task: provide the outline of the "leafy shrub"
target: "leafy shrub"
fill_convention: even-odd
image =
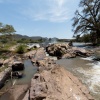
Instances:
[[[19,45],[16,51],[17,53],[21,54],[25,53],[26,49],[24,45]]]

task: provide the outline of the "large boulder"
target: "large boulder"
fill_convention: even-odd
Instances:
[[[46,47],[46,52],[51,56],[55,56],[59,58],[61,58],[67,51],[67,50],[69,47],[68,43],[55,43],[57,44],[48,45],[50,46]]]
[[[58,58],[72,58],[78,56],[86,57],[91,55],[92,52],[83,48],[80,48],[71,46],[67,43],[56,43],[58,44],[53,44],[48,46],[47,48],[46,46],[46,52],[51,56],[56,56]]]
[[[17,61],[13,63],[12,66],[12,71],[17,71],[24,70],[24,63],[20,61]]]

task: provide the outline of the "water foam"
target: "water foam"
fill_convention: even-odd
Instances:
[[[93,56],[89,56],[91,57],[82,58],[80,59],[91,61],[96,57]]]
[[[77,71],[79,72],[83,74],[84,74],[85,77],[83,81],[89,86],[90,91],[92,91],[94,93],[99,93],[100,95],[100,62],[96,62],[98,63],[91,63],[91,65],[92,67],[87,70],[88,69],[78,68]]]

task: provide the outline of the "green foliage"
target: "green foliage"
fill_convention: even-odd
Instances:
[[[0,32],[1,34],[5,34],[8,35],[6,34],[10,35],[15,32],[16,32],[13,26],[11,25],[7,25],[9,24],[3,25],[1,22],[0,25]]]
[[[9,55],[11,53],[6,45],[3,46],[0,46],[0,58],[1,58],[5,59],[9,57],[8,53]],[[0,43],[0,45],[1,45],[1,44]]]
[[[27,39],[21,38],[23,39],[19,39],[18,38],[17,43],[29,43],[29,40]]]
[[[78,42],[82,42],[81,41],[80,35],[77,35],[76,37],[76,41]]]
[[[79,6],[79,8],[80,6],[82,10],[80,11],[77,10],[75,13],[75,17],[73,19],[73,26],[72,24],[73,28],[74,34],[78,35],[77,34],[91,33],[89,34],[94,33],[94,38],[95,36],[94,40],[95,42],[99,42],[98,41],[100,37],[100,0],[81,0]]]
[[[3,25],[5,24],[0,23],[0,41],[2,44],[2,45],[11,43],[12,44],[11,42],[13,41],[13,38],[12,38],[14,34],[14,32],[16,32],[13,26],[11,25],[7,25],[9,24]]]
[[[22,54],[26,52],[26,46],[24,45],[19,45],[17,48],[16,52],[20,54]]]
[[[27,39],[24,38],[16,40],[18,44],[19,43],[41,43],[45,41],[46,40],[41,39],[35,40],[31,39]]]
[[[85,34],[81,37],[82,41],[82,42],[89,43],[87,42],[92,42],[91,39],[91,38],[90,34]]]

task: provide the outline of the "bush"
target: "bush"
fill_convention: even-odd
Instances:
[[[20,47],[19,45],[16,51],[17,53],[22,54],[25,52],[25,46],[24,45],[20,45]]]

